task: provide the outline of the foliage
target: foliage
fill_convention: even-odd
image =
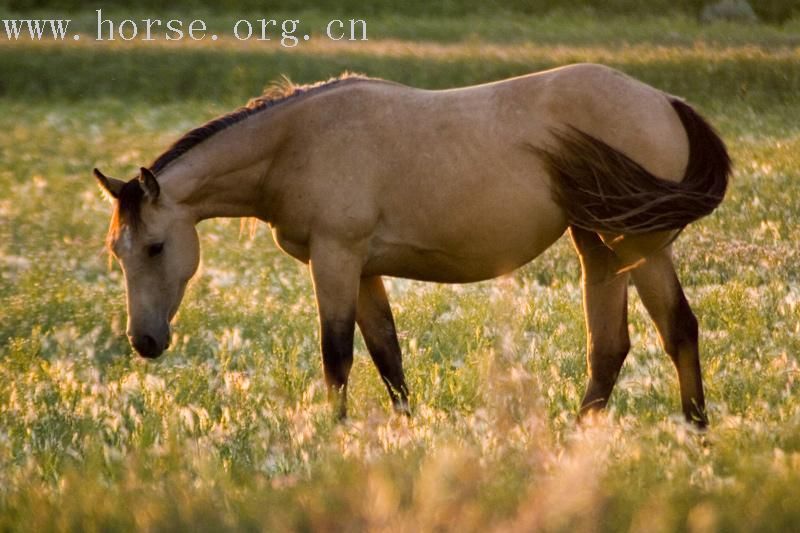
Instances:
[[[797,2],[784,0],[755,0],[752,7],[758,16],[763,20],[773,22],[784,22],[794,16],[800,15],[800,6]]]
[[[757,17],[752,8],[746,0],[722,0],[719,2],[707,5],[703,10],[701,14],[701,20],[708,23],[720,20],[748,22],[753,22],[757,21]]]
[[[698,17],[706,5],[715,3],[708,0],[651,0],[647,2],[635,0],[446,0],[435,2],[424,0],[408,0],[401,2],[382,0],[367,2],[360,0],[340,0],[336,6],[337,13],[352,16],[372,16],[380,14],[401,14],[415,17],[436,16],[462,16],[466,14],[477,14],[490,17],[499,13],[512,14],[543,15],[556,11],[569,11],[582,10],[605,15],[672,15],[681,14]],[[183,11],[200,9],[224,13],[245,11],[265,13],[314,9],[325,11],[331,11],[330,4],[322,0],[216,0],[186,0],[180,3]],[[18,12],[27,12],[34,9],[76,11],[86,10],[87,6],[82,0],[0,0],[0,8]],[[796,0],[757,0],[752,4],[758,15],[766,21],[782,23],[798,13]],[[138,8],[162,11],[165,5],[157,0],[141,0],[136,3]],[[97,8],[126,8],[129,4],[123,0],[108,0],[101,6],[90,6],[91,11]]]

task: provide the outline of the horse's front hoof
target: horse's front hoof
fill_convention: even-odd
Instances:
[[[410,407],[407,400],[399,400],[393,403],[393,410],[396,415],[403,416],[407,418],[411,418],[412,416],[411,412]]]

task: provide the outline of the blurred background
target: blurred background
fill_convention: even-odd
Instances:
[[[215,2],[195,0],[174,8],[149,0],[127,7],[121,1],[95,6],[74,0],[50,1],[2,0],[0,10],[4,18],[72,18],[70,32],[78,30],[90,37],[79,43],[30,43],[30,39],[2,43],[0,94],[6,97],[85,99],[90,98],[127,97],[154,102],[195,98],[238,102],[260,92],[264,85],[284,73],[299,83],[318,80],[348,69],[423,87],[434,88],[477,83],[577,61],[598,61],[615,65],[663,89],[695,99],[753,96],[758,100],[788,97],[796,89],[797,71],[784,53],[768,60],[746,44],[769,50],[798,47],[798,2],[791,0],[724,0],[717,2],[686,0],[638,2],[634,0],[542,0],[494,2],[471,0],[389,2],[338,1],[335,8],[324,2]],[[143,18],[184,20],[184,31],[192,19],[200,18],[223,37],[218,42],[184,40],[167,43],[162,34],[157,42],[129,41],[95,43],[97,8],[103,9],[103,19],[135,21],[143,32]],[[281,48],[274,34],[271,41],[237,41],[231,33],[235,21],[266,19],[301,19],[297,35],[310,34],[312,39],[292,49]],[[334,42],[324,38],[324,27],[332,19],[366,19],[369,42]]]

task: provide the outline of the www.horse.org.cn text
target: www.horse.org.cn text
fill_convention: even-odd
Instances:
[[[8,41],[27,40],[70,40],[79,41],[84,36],[97,41],[156,41],[160,40],[177,41],[186,39],[196,41],[228,39],[238,41],[250,41],[277,42],[281,47],[292,48],[303,42],[312,39],[312,34],[307,31],[301,32],[301,19],[279,19],[265,17],[253,20],[238,19],[222,34],[212,33],[203,19],[184,20],[175,18],[166,20],[154,18],[116,20],[103,14],[98,8],[94,35],[68,31],[72,19],[2,19],[4,34]],[[367,22],[362,19],[332,19],[319,29],[324,38],[335,41],[368,41]]]

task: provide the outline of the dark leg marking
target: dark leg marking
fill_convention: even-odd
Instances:
[[[326,384],[328,388],[328,398],[334,407],[335,416],[339,419],[344,419],[347,414],[347,384],[353,361],[353,351],[354,319],[337,321],[321,319],[321,345],[323,360],[323,366]]]
[[[345,418],[347,411],[347,383],[353,360],[353,343],[356,308],[359,287],[361,260],[360,256],[352,250],[334,241],[326,241],[322,239],[312,244],[310,264],[320,321],[320,335],[324,374],[330,400],[333,405],[335,416],[339,419]]]
[[[702,428],[708,424],[706,412],[699,353],[699,341],[698,322],[685,296],[673,266],[669,247],[652,257],[644,264],[633,272],[633,278],[643,303],[651,316],[659,333],[663,347],[675,365],[678,375],[680,387],[682,410],[687,420]]]
[[[402,357],[392,313],[382,280],[379,276],[362,278],[360,286],[356,319],[372,359],[382,379],[386,386],[395,411],[409,415],[408,390],[405,381],[402,365]]]

